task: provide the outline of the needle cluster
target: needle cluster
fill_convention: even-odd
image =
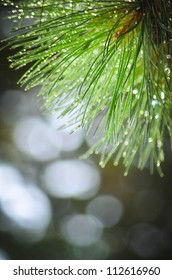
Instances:
[[[99,119],[94,137],[98,139],[96,145],[89,150],[88,154],[101,152],[100,165],[104,166],[111,157],[116,166],[121,159],[127,171],[134,160],[141,170],[148,164],[152,173],[155,167],[162,176],[161,165],[164,159],[164,134],[168,131],[170,142],[172,138],[172,125],[171,112],[172,90],[172,2],[161,0],[116,0],[112,1],[86,0],[62,0],[58,1],[50,0],[28,0],[16,2],[0,0],[4,5],[11,5],[12,9],[10,16],[14,23],[13,31],[6,45],[16,50],[15,55],[9,58],[12,67],[17,69],[27,65],[27,70],[18,82],[27,89],[41,85],[41,90],[39,94],[43,96],[45,107],[52,111],[59,112],[59,116],[69,115],[71,122],[76,124],[76,128],[83,126],[89,131],[96,119]]]

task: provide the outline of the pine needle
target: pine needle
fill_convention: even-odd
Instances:
[[[172,82],[172,7],[171,1],[156,0],[152,1],[145,0],[107,1],[76,0],[60,1],[46,0],[42,1],[28,0],[16,3],[1,0],[1,4],[13,6],[10,16],[14,23],[13,31],[6,43],[8,47],[16,50],[16,54],[9,58],[12,67],[17,69],[27,65],[28,69],[19,82],[26,90],[39,85],[43,86],[39,94],[43,96],[45,107],[52,112],[57,111],[62,116],[68,114],[72,123],[76,123],[76,129],[82,125],[89,131],[97,117],[101,115],[101,120],[96,131],[96,136],[102,135],[96,145],[89,150],[86,156],[92,153],[101,151],[101,167],[105,166],[109,159],[113,157],[115,166],[122,159],[127,174],[133,161],[137,162],[138,168],[143,169],[148,162],[152,173],[156,167],[162,176],[161,164],[164,160],[164,135],[167,129],[172,143],[172,122],[171,118]]]

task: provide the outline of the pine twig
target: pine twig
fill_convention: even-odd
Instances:
[[[112,156],[116,165],[122,159],[127,173],[133,161],[137,161],[138,167],[142,170],[148,162],[152,173],[155,166],[162,176],[161,164],[164,160],[163,144],[165,131],[168,130],[171,143],[172,141],[171,98],[172,85],[172,1],[155,0],[97,1],[86,0],[55,1],[51,0],[37,1],[33,0],[20,1],[16,4],[11,1],[1,1],[2,4],[11,5],[13,9],[10,18],[16,23],[11,36],[7,41],[7,46],[17,51],[10,59],[11,67],[18,68],[28,65],[28,69],[18,82],[27,89],[40,85],[43,86],[39,94],[43,96],[45,103],[45,107],[52,111],[58,111],[61,116],[68,114],[77,127],[84,126],[89,130],[97,116],[101,116],[101,120],[96,131],[96,135],[103,135],[96,145],[90,149],[86,156],[92,153],[103,151],[100,162],[103,167]],[[32,25],[26,25],[28,19],[33,21]],[[73,120],[73,112],[78,112],[77,116]]]

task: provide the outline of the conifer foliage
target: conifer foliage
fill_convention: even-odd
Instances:
[[[11,66],[16,69],[26,66],[27,70],[19,82],[26,90],[41,84],[41,89],[39,94],[43,96],[45,107],[52,111],[58,112],[60,116],[69,115],[70,122],[76,124],[76,128],[83,126],[89,131],[96,119],[100,119],[94,136],[100,140],[89,150],[87,155],[101,151],[101,158],[100,163],[103,167],[111,157],[116,166],[121,159],[127,171],[134,160],[140,169],[144,168],[145,164],[149,164],[152,173],[155,166],[162,176],[161,164],[164,159],[164,135],[167,131],[171,142],[172,136],[171,103],[172,99],[172,1],[156,0],[125,0],[121,1],[77,0],[28,0],[16,2],[0,0],[2,4],[11,6],[10,18],[14,22],[11,37],[7,40],[6,45],[15,50],[15,54],[10,57]]]

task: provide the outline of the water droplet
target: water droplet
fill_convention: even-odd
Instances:
[[[124,143],[124,144],[126,147],[129,143],[127,139]]]
[[[123,156],[125,159],[126,153],[126,152],[123,152]]]
[[[165,97],[165,96],[164,92],[161,92],[161,99],[164,99]]]
[[[133,92],[134,96],[135,95],[138,93],[138,89],[134,89]]]
[[[150,116],[149,115],[148,111],[145,111],[144,116],[146,117]]]
[[[152,103],[153,108],[156,104],[158,104],[158,101],[157,100],[153,100]]]
[[[102,161],[100,161],[99,164],[103,169],[105,166],[104,162]]]
[[[150,137],[148,140],[149,143],[152,143],[153,139]]]
[[[157,147],[160,148],[162,147],[162,143],[161,140],[158,140],[157,143]]]

